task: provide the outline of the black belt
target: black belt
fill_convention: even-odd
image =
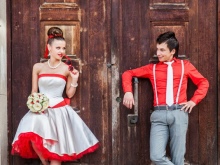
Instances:
[[[154,110],[175,110],[180,109],[185,105],[174,104],[170,106],[166,105],[154,106]]]

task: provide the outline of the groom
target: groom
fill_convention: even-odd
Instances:
[[[193,107],[199,103],[206,95],[209,86],[208,82],[188,60],[182,60],[178,59],[178,55],[179,43],[175,36],[175,32],[166,32],[159,35],[156,41],[157,45],[157,49],[156,53],[159,61],[157,64],[150,64],[131,70],[125,71],[122,76],[122,83],[124,94],[123,104],[128,108],[131,109],[134,104],[134,99],[132,91],[132,77],[149,78],[151,82],[154,93],[154,110],[150,118],[151,122],[150,141],[150,159],[157,165],[184,165],[184,161],[187,127],[188,129],[188,114],[192,111]],[[193,96],[188,101],[186,91],[188,78],[190,78],[197,88]],[[169,139],[170,144],[171,160],[168,159],[165,151]]]

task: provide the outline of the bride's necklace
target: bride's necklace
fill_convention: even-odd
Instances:
[[[51,69],[55,69],[56,68],[61,64],[61,59],[60,62],[55,66],[51,66],[50,64],[50,60],[48,60],[48,65]]]

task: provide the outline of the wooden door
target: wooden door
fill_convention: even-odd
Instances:
[[[187,137],[187,146],[185,158],[187,163],[195,165],[211,165],[218,164],[217,157],[217,110],[217,76],[216,72],[218,64],[216,59],[217,57],[217,50],[216,46],[217,42],[216,5],[217,1],[213,0],[209,1],[197,0],[143,0],[135,1],[131,0],[119,1],[113,1],[112,16],[114,28],[112,35],[117,39],[117,47],[119,52],[111,54],[117,57],[120,76],[125,70],[135,68],[149,63],[149,59],[155,54],[155,39],[159,34],[168,30],[174,31],[180,43],[180,47],[179,54],[188,56],[193,65],[210,81],[210,87],[207,96],[199,105],[195,107],[189,117],[189,127]],[[118,161],[120,165],[147,164],[151,164],[149,157],[149,149],[150,117],[153,99],[151,86],[149,80],[139,79],[139,86],[138,107],[139,121],[135,126],[129,127],[127,123],[127,115],[135,112],[127,109],[121,105],[119,108],[120,112],[119,116],[120,122],[118,136]],[[190,98],[194,92],[195,86],[189,81],[188,96]],[[121,96],[124,96],[120,87],[120,89]],[[119,84],[121,83],[119,75]]]
[[[40,0],[31,1],[19,0],[7,0],[9,33],[8,38],[8,87],[9,151],[12,140],[20,120],[27,111],[26,100],[31,90],[31,72],[33,64],[42,60],[42,53],[45,47],[46,36],[45,32],[51,26],[59,26],[64,30],[69,45],[67,52],[73,60],[76,67],[81,71],[79,87],[71,105],[77,108],[80,116],[91,129],[100,141],[101,147],[94,153],[87,155],[81,159],[69,164],[108,165],[122,165],[151,164],[149,157],[149,140],[150,124],[149,119],[153,101],[151,85],[148,80],[139,79],[138,92],[138,123],[130,126],[127,118],[128,114],[134,114],[133,110],[126,109],[122,104],[123,94],[121,84],[121,75],[125,70],[135,68],[148,63],[155,51],[155,39],[159,33],[169,30],[175,31],[180,43],[180,54],[185,54],[198,69],[210,81],[210,87],[207,97],[196,107],[190,115],[190,121],[187,140],[186,162],[193,165],[212,165],[217,164],[218,155],[217,138],[217,80],[217,50],[216,46],[217,40],[217,17],[217,0],[211,0],[207,1],[201,0],[119,0]],[[39,164],[38,160],[23,159],[9,154],[9,165]],[[189,97],[192,96],[195,86],[189,81]]]
[[[11,54],[9,54],[8,67],[10,73],[9,78],[9,121],[9,152],[11,149],[11,143],[15,134],[18,124],[21,119],[27,111],[26,103],[27,97],[31,91],[31,73],[33,64],[37,62],[44,61],[43,54],[47,39],[46,33],[48,28],[52,26],[59,26],[64,32],[64,36],[67,42],[67,48],[66,52],[73,61],[74,65],[80,72],[79,86],[75,97],[71,100],[71,104],[85,122],[100,141],[101,147],[94,153],[87,155],[81,159],[71,162],[75,164],[111,164],[109,159],[111,152],[111,118],[109,118],[111,109],[110,106],[110,88],[107,83],[111,80],[107,66],[107,60],[110,56],[110,52],[108,33],[108,29],[109,9],[109,2],[95,1],[61,0],[53,0],[19,1],[15,0],[8,4],[9,9],[8,14],[11,12]],[[9,153],[9,165],[39,164],[39,160],[22,159],[18,156],[11,156]]]

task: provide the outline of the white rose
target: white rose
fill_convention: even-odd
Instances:
[[[32,105],[30,108],[29,106],[30,111],[35,112],[37,112]]]
[[[36,98],[32,100],[34,101],[33,102],[34,104],[38,103],[42,103],[44,101],[42,99]]]
[[[47,102],[43,102],[43,110],[47,109],[49,105],[49,103]]]
[[[49,100],[46,96],[45,98],[44,96],[43,101],[49,101]]]
[[[27,105],[32,104],[32,99],[28,99],[27,101]]]
[[[41,100],[42,98],[43,100],[44,96],[43,94],[39,94],[38,96]]]
[[[42,105],[39,103],[35,103],[33,106],[33,107],[36,111],[40,111],[42,109]]]
[[[33,99],[32,95],[29,95],[28,98],[28,100],[32,100]]]
[[[33,108],[33,104],[27,104],[27,106],[29,109]]]

